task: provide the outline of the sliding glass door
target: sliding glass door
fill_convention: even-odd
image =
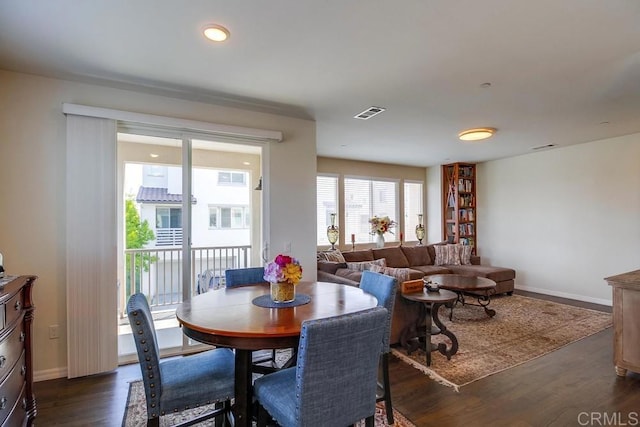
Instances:
[[[135,359],[135,352],[125,311],[127,298],[136,291],[147,295],[154,318],[161,352],[174,355],[183,352],[191,345],[179,329],[175,316],[175,306],[194,295],[224,286],[225,269],[260,265],[261,229],[261,192],[256,190],[261,172],[261,146],[215,141],[199,135],[175,134],[145,130],[141,132],[122,132],[118,134],[119,206],[122,213],[118,228],[121,236],[119,247],[119,355],[121,363]]]

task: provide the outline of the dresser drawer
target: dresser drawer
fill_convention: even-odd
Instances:
[[[27,387],[23,386],[19,397],[15,403],[13,410],[9,414],[5,420],[1,425],[3,427],[20,427],[24,426],[26,418],[26,388]]]
[[[24,347],[25,334],[24,333],[24,324],[21,322],[16,325],[11,333],[7,337],[7,338],[0,342],[0,383],[4,380],[9,373],[20,356]]]
[[[24,305],[23,293],[22,289],[9,299],[5,304],[5,309],[4,307],[5,315],[5,327],[12,324],[18,317],[22,314]]]
[[[24,361],[25,361],[23,352],[20,358],[4,381],[0,385],[0,419],[3,425],[19,398],[25,383],[25,377],[26,367]]]

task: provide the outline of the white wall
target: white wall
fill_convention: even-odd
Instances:
[[[640,268],[640,134],[630,135],[479,164],[477,173],[478,227],[478,247],[483,263],[514,268],[517,272],[516,288],[604,304],[611,305],[611,289],[602,278]]]
[[[427,213],[426,220],[427,234],[426,239],[429,244],[437,243],[442,241],[442,186],[441,167],[438,166],[427,168]]]
[[[0,190],[0,251],[9,274],[35,274],[39,276],[34,288],[35,317],[34,324],[34,367],[37,379],[63,375],[66,364],[66,336],[51,341],[48,337],[48,326],[58,324],[60,331],[66,331],[65,187],[66,129],[62,106],[64,102],[240,126],[283,131],[285,142],[271,144],[266,165],[271,174],[265,206],[269,211],[268,239],[272,249],[270,255],[274,256],[283,249],[286,242],[291,242],[291,253],[300,259],[304,269],[304,280],[316,280],[315,176],[316,170],[315,122],[194,102],[105,87],[46,78],[0,70]]]

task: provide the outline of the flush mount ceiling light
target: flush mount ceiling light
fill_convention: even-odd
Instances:
[[[496,132],[496,128],[473,128],[475,129],[470,129],[460,132],[458,136],[460,140],[467,141],[476,141],[485,139],[491,137]]]
[[[228,39],[230,35],[229,31],[225,27],[215,24],[210,24],[205,27],[203,31],[204,36],[210,40],[216,42],[222,42]]]

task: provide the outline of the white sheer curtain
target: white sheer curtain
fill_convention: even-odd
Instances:
[[[116,120],[80,116],[67,114],[67,123],[66,249],[67,263],[67,376],[71,378],[114,370],[118,365],[117,345],[117,280],[116,189]]]

